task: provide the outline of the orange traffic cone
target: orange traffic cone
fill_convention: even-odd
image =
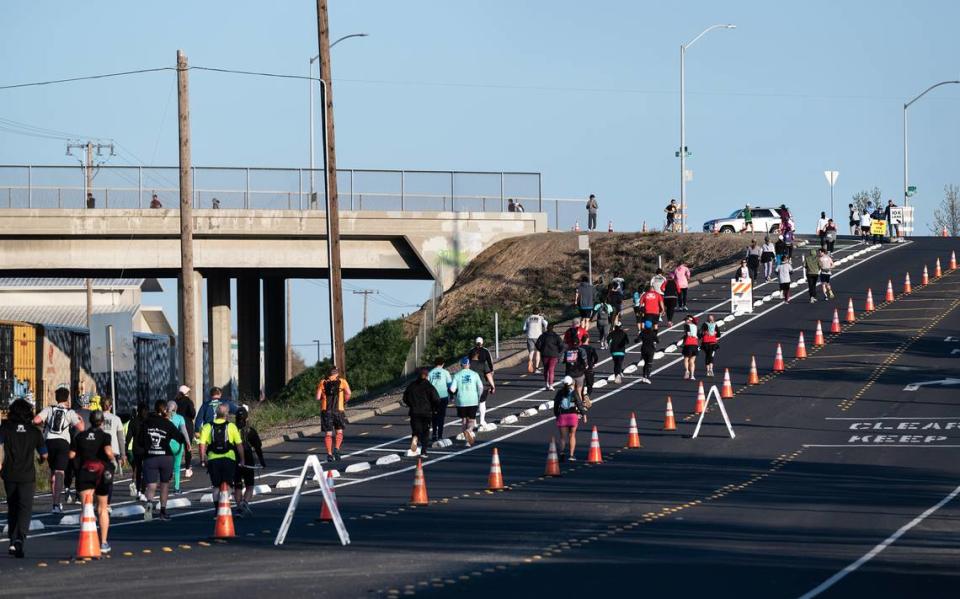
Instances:
[[[939,257],[937,257],[935,262],[934,277],[938,278],[942,276],[942,270],[940,261]]]
[[[428,505],[429,502],[422,464],[422,459],[418,459],[417,468],[416,468],[410,504],[416,506],[423,506]]]
[[[553,477],[560,476],[560,472],[558,456],[555,439],[551,438],[548,450],[547,460],[545,469],[544,476]]]
[[[947,227],[944,224],[942,231],[942,237],[947,237],[949,236]]]
[[[613,220],[609,220],[608,223],[608,233],[610,233],[614,232],[612,221]]]
[[[892,284],[892,280],[888,279],[888,284],[884,300],[886,302],[891,302],[895,300]]]
[[[949,269],[952,270],[956,270],[957,268],[957,262],[956,258],[955,251],[951,251],[951,256],[949,264]]]
[[[865,304],[865,312],[871,312],[875,310],[874,303],[872,293],[872,289],[868,288],[868,291]]]
[[[846,318],[846,322],[850,323],[855,322],[856,318],[852,298],[850,298],[848,302],[848,306]]]
[[[699,415],[703,413],[705,405],[705,399],[706,401],[703,384],[701,381],[698,386],[695,408],[694,414]]]
[[[730,377],[729,369],[725,367],[724,372],[724,377],[723,382],[721,388],[721,397],[725,399],[732,398],[733,396],[733,389]]]
[[[926,286],[929,282],[928,270],[926,265],[924,265],[922,273],[921,284],[921,286]]]
[[[839,319],[838,315],[838,311],[835,307],[832,321],[830,330],[831,334],[837,334],[841,332],[841,328]]]
[[[822,321],[818,320],[815,332],[814,346],[823,346],[825,343],[821,322]]]
[[[751,356],[751,364],[748,376],[748,385],[757,385],[760,383],[756,364],[755,356]],[[732,398],[732,388],[730,396]]]
[[[498,449],[494,447],[488,479],[487,490],[502,490],[504,486],[501,467],[499,458]]]
[[[640,438],[637,425],[635,413],[631,413],[628,434],[628,441],[627,448],[641,448]],[[701,384],[701,392],[702,390],[702,382]]]
[[[221,484],[214,534],[214,538],[231,538],[236,536],[231,508],[230,489],[228,484],[225,482]]]
[[[663,430],[666,431],[676,431],[676,423],[672,405],[672,400],[668,395],[667,400]]]
[[[578,232],[581,230],[579,223],[579,221],[578,219],[575,223],[573,230],[573,231]]]
[[[784,372],[784,363],[781,345],[778,342],[774,360],[773,367],[773,372]]]
[[[592,464],[598,464],[602,463],[602,455],[599,440],[598,431],[596,426],[593,426],[591,436],[590,446],[588,454],[587,463]]]
[[[80,536],[77,548],[76,558],[81,559],[97,559],[101,558],[100,541],[97,526],[97,520],[94,509],[92,496],[85,496],[83,500],[80,531]]]
[[[796,359],[806,359],[807,355],[805,344],[804,335],[802,331],[799,334],[798,344],[796,351]]]
[[[326,476],[329,489],[335,505],[336,505],[336,493],[334,487],[334,481],[335,481],[332,470],[328,470]],[[333,521],[332,514],[329,508],[326,501],[322,501],[321,514],[319,520],[322,521]]]
[[[904,289],[904,294],[909,294],[912,292],[912,288],[910,280],[910,276],[907,272],[905,276]]]

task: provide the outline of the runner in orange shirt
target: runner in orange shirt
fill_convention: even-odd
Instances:
[[[328,462],[341,459],[340,450],[343,440],[345,426],[347,422],[345,407],[351,396],[351,390],[347,381],[340,377],[339,370],[334,366],[326,378],[321,381],[317,388],[316,397],[321,405],[321,424],[322,430],[325,434],[325,443]],[[334,443],[334,432],[337,434]]]

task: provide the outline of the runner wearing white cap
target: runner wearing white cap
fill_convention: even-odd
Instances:
[[[485,415],[486,413],[486,401],[488,394],[494,394],[496,389],[494,378],[494,370],[492,358],[489,351],[483,345],[484,341],[483,338],[478,336],[475,340],[475,346],[470,352],[469,357],[471,369],[480,375],[484,386],[483,391],[479,399],[479,426],[486,425]]]
[[[587,422],[586,410],[576,386],[574,379],[570,376],[565,376],[562,380],[562,386],[555,395],[553,409],[559,431],[560,441],[559,453],[560,461],[575,461],[576,432],[580,418]],[[565,450],[569,446],[569,457]]]
[[[174,400],[177,407],[176,411],[178,415],[184,419],[188,438],[188,442],[182,452],[182,465],[185,469],[184,473],[184,477],[188,479],[192,477],[192,448],[195,435],[195,421],[197,414],[193,400],[190,396],[191,390],[187,385],[181,385]],[[174,465],[178,472],[181,465],[179,462]]]

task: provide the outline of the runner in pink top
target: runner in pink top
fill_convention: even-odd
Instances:
[[[685,261],[681,259],[674,272],[675,279],[679,292],[679,304],[678,309],[684,311],[688,310],[686,303],[689,278],[691,273],[689,268],[686,266]]]

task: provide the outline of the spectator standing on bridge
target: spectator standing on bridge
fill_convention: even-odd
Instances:
[[[860,217],[853,203],[848,205],[848,215],[850,235],[853,236],[857,236],[860,232]]]
[[[576,431],[581,417],[587,423],[587,413],[583,402],[576,388],[574,379],[569,376],[565,376],[562,382],[562,386],[555,395],[553,409],[556,419],[560,437],[559,452],[559,461],[575,461]]]
[[[597,334],[600,339],[600,348],[605,350],[607,335],[610,329],[610,324],[613,319],[614,308],[611,305],[602,301],[594,306],[592,318],[590,319],[595,321],[597,325]]]
[[[496,393],[496,388],[494,378],[494,369],[492,357],[489,351],[483,346],[484,342],[482,337],[475,338],[475,346],[470,355],[471,361],[471,368],[476,372],[481,375],[484,383],[484,389],[480,397],[478,410],[479,420],[479,424],[482,426],[487,424],[485,419],[486,411],[486,402],[488,395]]]
[[[622,381],[623,367],[627,346],[629,342],[629,337],[623,329],[622,324],[617,322],[614,327],[608,338],[608,346],[613,363],[613,369],[616,383],[621,385]]]
[[[92,192],[88,192],[86,198],[86,209],[96,209],[96,200]]]
[[[343,442],[345,426],[347,422],[345,407],[351,396],[351,389],[346,379],[341,377],[339,369],[334,365],[327,376],[317,386],[316,397],[320,403],[321,417],[321,428],[325,438],[325,446],[327,454],[327,462],[339,461],[341,459],[340,450]]]
[[[684,379],[695,380],[695,375],[696,359],[699,349],[699,338],[696,318],[692,315],[688,314],[685,318],[683,328],[684,338],[683,336],[682,352],[685,372]]]
[[[185,418],[178,413],[178,403],[174,400],[167,401],[167,417],[184,438],[184,442],[171,441],[173,471],[174,493],[180,494],[180,476],[181,465],[184,454],[189,453],[192,439],[187,428]]]
[[[462,433],[468,447],[473,445],[475,438],[473,432],[476,420],[480,397],[483,392],[484,388],[481,376],[470,368],[471,361],[469,357],[465,357],[460,360],[461,369],[453,375],[450,391],[456,394],[455,403],[458,416],[461,420]]]
[[[450,396],[450,386],[452,382],[452,377],[449,372],[444,366],[444,361],[442,357],[437,357],[434,361],[435,366],[428,374],[428,379],[435,389],[438,395],[438,405],[432,416],[431,444],[442,438],[444,428],[446,413],[449,404]]]
[[[597,224],[597,217],[599,205],[594,194],[591,193],[586,204],[586,208],[588,213],[588,230],[596,230]]]
[[[832,290],[831,279],[832,269],[834,265],[834,261],[826,249],[820,248],[818,256],[818,261],[820,269],[819,274],[819,281],[821,285],[825,300],[833,299],[835,296]]]
[[[137,441],[144,455],[143,466],[143,476],[146,487],[145,493],[144,520],[152,520],[155,512],[154,500],[159,487],[159,520],[169,520],[166,509],[169,492],[169,483],[173,476],[174,463],[172,441],[182,444],[186,442],[181,433],[167,417],[167,400],[157,400],[154,405],[154,410],[143,423]],[[203,461],[204,439],[201,435],[201,461]],[[227,407],[223,405],[217,408],[227,412]],[[204,431],[209,431],[209,425],[205,425]]]
[[[44,438],[49,457],[49,464],[51,475],[51,485],[52,503],[51,514],[62,514],[61,494],[64,490],[65,474],[70,465],[69,453],[70,443],[72,439],[71,428],[79,432],[84,430],[84,424],[76,412],[69,407],[70,391],[64,385],[55,390],[56,405],[45,407],[33,420],[33,424],[44,426]]]
[[[212,203],[211,208],[214,209],[220,209],[221,205],[220,201],[219,199],[214,197],[212,200]]]
[[[574,303],[578,310],[580,319],[589,319],[596,301],[596,295],[594,286],[587,276],[583,276],[577,286],[575,292],[575,301]]]
[[[429,437],[433,421],[433,416],[440,406],[439,394],[429,379],[429,373],[427,368],[419,368],[418,377],[405,389],[402,399],[403,404],[407,406],[411,429],[410,453],[415,455],[419,444],[421,458],[427,456],[430,445]]]
[[[776,269],[781,293],[785,303],[789,301],[792,278],[792,265],[790,260],[784,255],[780,257],[780,261]]]
[[[680,258],[678,264],[673,273],[678,288],[679,294],[678,309],[682,311],[687,311],[687,296],[691,272],[684,259]]]
[[[152,209],[161,209],[163,206],[156,193],[153,193],[151,201],[149,207]]]
[[[752,239],[746,250],[745,255],[749,272],[749,278],[754,281],[759,281],[759,271],[761,262],[762,248],[756,244],[756,239]]]
[[[514,201],[515,200],[511,198],[508,200],[507,211],[511,213],[516,212],[516,205]]]
[[[746,204],[742,214],[743,214],[744,226],[741,232],[745,232],[749,229],[750,233],[754,233],[754,228],[752,218],[752,211],[750,205]]]
[[[710,377],[714,377],[714,356],[719,346],[720,330],[713,314],[710,314],[700,328],[701,347],[703,350],[705,358],[706,376]]]
[[[824,211],[821,211],[821,214],[817,222],[816,229],[816,233],[819,238],[820,242],[820,247],[826,247],[826,228],[829,221],[826,216]]]
[[[820,268],[817,249],[811,248],[804,260],[804,269],[808,287],[809,303],[816,303],[817,286],[820,273]]]
[[[673,325],[673,319],[679,299],[679,289],[673,273],[669,273],[663,291],[663,301],[668,328]]]
[[[549,323],[545,332],[537,339],[536,346],[543,360],[543,370],[545,385],[545,389],[552,391],[554,387],[555,369],[565,349],[563,339],[554,330],[554,323]]]
[[[82,503],[94,503],[99,522],[101,546],[101,553],[108,554],[111,550],[108,540],[110,517],[108,506],[108,500],[113,482],[115,456],[112,448],[110,435],[101,430],[104,420],[103,412],[95,409],[90,416],[90,427],[75,436],[71,444],[70,457],[77,465],[77,476],[76,487]]]
[[[524,332],[526,336],[526,343],[528,355],[527,373],[532,373],[541,369],[541,354],[537,347],[536,342],[546,329],[548,323],[538,306],[527,318],[524,322]]]
[[[775,246],[771,241],[769,235],[764,237],[764,242],[761,246],[761,252],[760,259],[763,270],[763,281],[770,281],[773,277],[774,271],[776,250]]]
[[[262,449],[262,441],[256,429],[249,424],[249,414],[246,407],[242,406],[236,412],[236,426],[240,436],[242,452],[246,459],[246,463],[238,465],[235,471],[234,482],[234,496],[236,504],[240,508],[239,515],[244,516],[253,515],[249,504],[253,497],[255,482],[255,455],[260,467],[265,469],[266,465]]]
[[[197,415],[193,400],[189,396],[191,390],[188,386],[184,385],[179,387],[175,400],[177,404],[177,412],[185,421],[189,442],[184,450],[183,457],[184,477],[189,479],[193,476],[192,467],[192,445],[196,433],[195,422]]]
[[[0,425],[0,446],[3,455],[0,465],[0,476],[3,480],[7,506],[7,524],[10,543],[9,552],[17,558],[24,558],[24,548],[31,519],[36,481],[35,453],[41,462],[48,456],[44,438],[44,434],[31,423],[33,416],[33,408],[25,400],[17,399],[10,405],[8,415]]]
[[[643,362],[642,376],[640,382],[647,384],[651,384],[652,368],[658,340],[658,327],[656,323],[649,319],[643,319],[641,327],[641,331],[639,336],[641,345],[641,355]]]

